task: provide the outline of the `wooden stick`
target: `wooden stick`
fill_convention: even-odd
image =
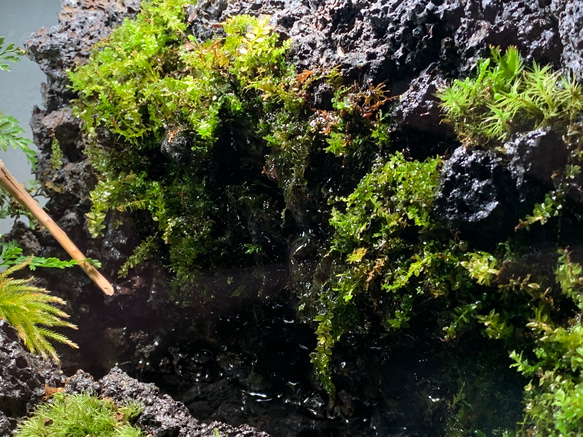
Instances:
[[[0,186],[13,196],[27,209],[31,212],[34,216],[52,235],[72,258],[76,260],[88,276],[106,295],[113,295],[114,289],[110,282],[93,266],[89,263],[84,255],[70,239],[67,235],[18,182],[14,176],[7,170],[1,159],[0,162]]]

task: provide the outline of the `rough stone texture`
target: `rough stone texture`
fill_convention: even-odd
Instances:
[[[186,9],[192,32],[200,39],[210,38],[216,31],[216,25],[232,14],[269,14],[280,35],[293,39],[291,59],[300,69],[339,67],[345,76],[363,85],[384,82],[395,98],[392,132],[394,146],[417,158],[437,154],[451,155],[443,170],[443,180],[435,215],[460,230],[472,245],[486,246],[502,239],[548,188],[553,171],[564,163],[565,151],[558,139],[539,130],[509,141],[506,158],[497,153],[460,148],[449,125],[441,122],[435,92],[451,79],[470,75],[477,59],[487,54],[489,45],[516,46],[527,60],[569,68],[583,77],[583,9],[578,2],[563,0],[204,0]],[[392,366],[373,384],[348,383],[335,419],[330,419],[322,394],[310,378],[309,352],[313,346],[313,337],[298,334],[294,318],[284,311],[268,312],[284,305],[276,301],[264,306],[223,300],[214,308],[190,313],[168,308],[169,279],[162,266],[145,266],[126,279],[115,280],[116,296],[104,299],[80,271],[68,272],[65,284],[61,272],[43,274],[53,290],[70,302],[72,315],[81,328],[72,339],[84,345],[82,352],[65,352],[64,367],[69,371],[89,365],[102,374],[119,361],[129,360],[135,373],[157,377],[178,392],[187,406],[201,418],[246,421],[274,430],[273,435],[308,435],[315,427],[330,435],[376,435],[371,424],[388,435],[413,435],[425,425],[408,402],[408,412],[396,411],[407,391],[395,380]],[[138,11],[140,0],[63,0],[59,25],[39,31],[28,43],[28,52],[48,76],[48,84],[43,89],[45,109],[35,109],[32,123],[35,140],[41,151],[37,175],[50,197],[48,209],[87,254],[104,262],[103,272],[113,279],[122,260],[136,243],[140,217],[115,216],[123,225],[109,228],[102,240],[89,240],[83,218],[89,207],[88,194],[96,181],[82,154],[85,144],[77,123],[67,106],[73,96],[66,88],[66,69],[86,60],[93,44],[107,36],[113,27]],[[114,397],[126,384],[136,396],[154,396],[155,389],[129,381],[127,376],[115,370],[98,383],[79,373],[68,382],[71,390],[111,390]],[[52,256],[65,256],[47,233],[18,226],[12,234],[23,242],[27,252]],[[315,226],[308,218],[296,241],[289,243],[289,262],[309,266],[317,255],[318,240],[305,230]],[[171,400],[164,398],[163,403],[143,417],[167,427],[166,435],[198,435],[180,433],[196,422],[183,416],[184,406],[177,409],[181,419],[171,423],[162,414]],[[63,153],[64,168],[55,171],[50,165],[52,138],[58,139]],[[276,271],[272,276],[258,275],[274,287],[281,287],[286,272]],[[178,160],[181,154],[180,144],[162,144],[164,153]],[[364,372],[375,376],[382,366],[372,366],[353,370],[349,379]],[[312,270],[306,266],[306,273],[291,279],[291,284],[298,287],[310,278]],[[382,384],[404,389],[388,401],[387,390],[380,394]],[[181,338],[179,334],[185,326],[193,327],[203,312],[208,317]],[[398,433],[396,424],[402,424],[409,434]],[[0,428],[10,419],[0,415]],[[282,369],[290,369],[288,374],[281,376]]]
[[[434,96],[440,89],[446,85],[446,81],[436,64],[431,64],[416,78],[412,80],[410,86],[400,97],[393,112],[396,122],[402,130],[420,132],[438,136],[445,138],[453,137],[453,131],[448,125],[441,123],[442,116],[438,101]]]
[[[61,375],[56,367],[48,363],[43,362],[31,356],[21,343],[15,330],[4,320],[0,320],[0,435],[6,435],[15,426],[16,420],[30,412],[36,403],[40,401],[45,394],[45,385],[52,386],[61,382]]]
[[[74,375],[67,383],[64,391],[68,393],[75,393],[86,392],[103,397],[111,398],[120,403],[132,400],[140,402],[144,408],[137,421],[137,425],[148,435],[154,437],[207,437],[213,435],[217,428],[221,435],[232,437],[268,437],[267,433],[257,431],[251,427],[244,425],[237,427],[230,426],[220,422],[202,423],[192,417],[185,406],[180,402],[173,400],[170,396],[161,394],[159,389],[153,384],[142,383],[130,377],[116,366],[105,376],[98,381],[94,380],[92,376],[81,371]]]
[[[293,40],[291,57],[298,69],[339,67],[344,75],[363,84],[385,81],[392,94],[401,96],[394,110],[394,137],[400,141],[398,147],[420,157],[455,149],[454,133],[448,125],[441,122],[436,93],[449,79],[470,74],[477,58],[486,54],[489,45],[516,45],[526,59],[556,65],[572,66],[578,56],[580,7],[569,2],[484,0],[480,2],[425,0],[354,1],[350,0],[230,0],[207,0],[187,8],[191,30],[200,40],[212,36],[216,25],[229,16],[242,13],[271,15],[277,31]],[[84,144],[77,122],[71,115],[66,103],[73,96],[67,91],[65,70],[85,61],[93,44],[108,35],[112,28],[122,22],[124,16],[133,16],[139,8],[139,0],[100,1],[88,0],[77,2],[63,0],[59,25],[39,31],[28,43],[29,54],[47,74],[49,84],[44,90],[47,110],[35,109],[33,120],[35,140],[47,158],[39,162],[38,177],[51,195],[48,208],[62,217],[65,230],[82,239],[85,231],[77,226],[89,208],[88,194],[96,182],[82,155]],[[90,245],[87,249],[97,257],[107,259],[106,273],[114,275],[122,259],[128,255],[134,240],[130,239],[121,248],[113,244],[125,239],[119,235]],[[50,168],[50,148],[54,138],[60,142],[65,164],[59,171]],[[511,210],[514,206],[505,204],[509,198],[498,198],[473,207],[488,211],[493,200],[501,207]],[[474,214],[466,225],[479,224],[489,214]],[[162,146],[164,151],[173,156],[180,151]],[[299,223],[307,228],[314,227],[313,223]],[[532,198],[518,193],[521,200]],[[294,205],[288,205],[289,211],[294,211]]]
[[[503,240],[516,224],[519,214],[515,206],[519,204],[519,197],[515,182],[504,160],[491,151],[473,151],[462,146],[455,150],[451,157],[445,164],[442,171],[443,182],[436,203],[435,214],[437,218],[451,223],[455,228],[459,228],[463,234],[463,238],[468,238],[480,244],[490,245]]]
[[[65,378],[56,364],[41,361],[30,355],[21,344],[15,330],[3,320],[0,320],[0,435],[8,435],[19,420],[33,411],[35,407],[53,387],[68,393],[88,393],[98,396],[112,398],[116,401],[122,403],[132,400],[142,403],[145,407],[137,422],[147,435],[154,437],[172,436],[177,437],[206,437],[213,435],[215,427],[223,435],[233,437],[268,437],[267,433],[259,432],[247,425],[235,427],[218,422],[203,424],[192,417],[185,406],[166,395],[162,395],[155,385],[138,382],[115,366],[108,375],[96,382],[91,375],[81,371],[69,378]]]
[[[561,55],[563,66],[573,71],[579,78],[583,78],[583,5],[579,2],[564,0],[554,0],[546,2],[551,4],[552,11],[558,18],[558,25],[559,33],[564,49]]]
[[[540,201],[545,192],[552,188],[552,177],[558,171],[564,168],[568,161],[569,152],[563,141],[556,133],[542,129],[538,129],[518,136],[505,144],[505,154],[509,161],[508,166],[516,182],[522,201]]]
[[[465,70],[472,67],[475,57],[482,55],[489,44],[505,46],[516,45],[527,58],[535,57],[542,62],[558,62],[561,50],[556,21],[547,6],[533,2],[495,0],[476,2],[429,0],[352,1],[348,0],[295,0],[287,2],[280,0],[229,2],[220,18],[243,13],[272,15],[274,21],[294,42],[294,60],[304,68],[340,66],[345,74],[356,79],[394,82],[417,75],[435,61],[455,62]],[[225,7],[219,2],[215,2],[214,15]]]
[[[528,133],[517,135],[504,145],[505,153],[497,156],[493,151],[473,151],[465,147],[456,149],[444,166],[442,172],[442,186],[436,203],[435,214],[438,218],[449,222],[464,233],[464,237],[479,244],[493,244],[507,237],[517,224],[519,219],[532,211],[532,206],[543,201],[545,194],[553,188],[553,175],[565,167],[569,153],[562,139],[556,134],[542,128]]]
[[[43,28],[27,41],[26,46],[30,58],[39,64],[40,68],[47,76],[49,88],[45,94],[45,105],[48,110],[56,109],[72,95],[66,88],[68,81],[66,71],[87,59],[93,46],[109,34],[113,27],[122,23],[124,17],[135,15],[139,10],[140,0],[62,0],[58,24],[49,28]]]

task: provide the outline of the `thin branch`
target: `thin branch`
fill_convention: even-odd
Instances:
[[[6,168],[3,162],[0,159],[0,186],[21,203],[27,209],[32,213],[39,223],[46,227],[51,234],[60,244],[71,257],[76,260],[87,275],[106,295],[113,295],[113,287],[109,281],[93,266],[87,260],[87,259],[67,235],[54,221],[38,204]]]

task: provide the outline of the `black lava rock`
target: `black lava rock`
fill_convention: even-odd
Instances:
[[[516,183],[507,167],[506,161],[491,151],[470,150],[463,146],[455,150],[442,169],[442,184],[440,192],[437,198],[434,213],[437,218],[447,222],[462,232],[462,238],[468,239],[480,246],[490,246],[504,239],[514,228],[521,213],[519,209],[520,197],[516,187]]]
[[[516,182],[521,201],[531,204],[542,201],[544,194],[553,187],[553,175],[564,168],[567,163],[569,154],[566,146],[562,140],[555,132],[543,129],[538,129],[524,134],[520,134],[505,144],[505,152],[509,161],[508,168]]]
[[[60,381],[60,373],[54,365],[36,359],[23,347],[15,330],[5,321],[0,319],[0,435],[7,435],[9,430],[15,426],[17,419],[29,413],[36,403],[40,401],[45,394],[45,385],[52,385]]]

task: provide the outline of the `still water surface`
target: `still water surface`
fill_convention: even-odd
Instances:
[[[25,136],[32,139],[29,123],[34,105],[42,106],[42,101],[40,93],[40,85],[45,79],[45,75],[41,71],[37,64],[24,57],[20,62],[11,64],[12,72],[0,71],[0,111],[19,119],[21,126],[26,130]],[[57,23],[57,15],[60,9],[60,0],[0,0],[0,35],[7,37],[5,43],[13,43],[21,47],[30,34],[43,27],[49,27]],[[30,168],[24,156],[21,152],[9,149],[5,152],[0,149],[0,158],[19,181],[25,182],[33,178]],[[6,233],[11,227],[11,220],[1,220],[0,225],[0,233]]]

